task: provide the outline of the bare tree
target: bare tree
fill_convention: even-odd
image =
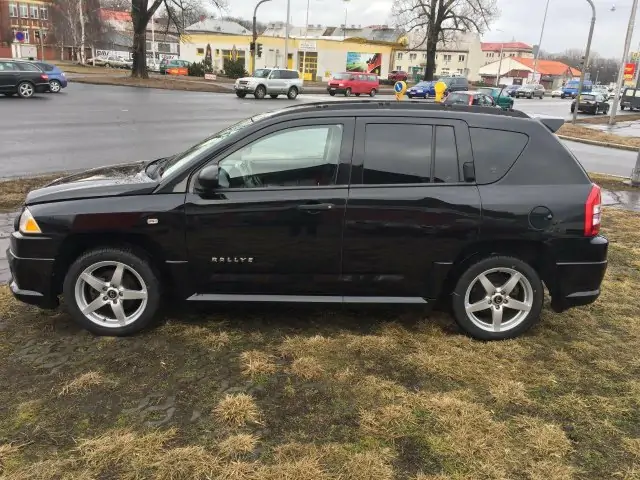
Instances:
[[[148,78],[148,74],[146,66],[146,31],[150,20],[162,5],[168,20],[166,29],[173,28],[179,33],[183,33],[187,25],[188,17],[184,13],[195,10],[197,7],[202,5],[200,0],[153,0],[153,3],[146,0],[132,0],[131,7],[131,12],[133,27],[133,56],[132,77],[144,78]],[[222,9],[225,5],[224,0],[209,0],[213,6]]]
[[[410,47],[414,49],[421,48],[426,48],[426,62],[424,76],[424,80],[432,80],[435,70],[435,60],[438,43],[447,44],[458,34],[464,32],[473,32],[482,33],[488,29],[489,25],[498,15],[496,0],[394,0],[393,11],[398,26],[404,29],[412,40]]]
[[[99,40],[102,34],[103,26],[99,14],[100,5],[98,0],[53,0],[51,11],[52,35],[60,47],[71,46],[73,55],[78,62],[85,63],[87,41],[92,45]]]

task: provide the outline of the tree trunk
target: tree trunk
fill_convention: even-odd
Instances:
[[[147,0],[133,0],[131,13],[134,32],[132,52],[133,54],[132,77],[139,78],[148,78],[148,74],[146,64],[146,30],[149,19],[147,9]]]
[[[86,57],[85,46],[86,40],[85,25],[85,21],[83,0],[78,0],[78,15],[80,26],[80,53],[79,57],[80,63],[84,65],[86,62]]]
[[[428,81],[432,81],[434,76],[436,66],[435,63],[437,47],[437,36],[429,35],[429,38],[427,39],[426,50],[427,48],[426,55],[427,55],[424,76],[423,80]]]

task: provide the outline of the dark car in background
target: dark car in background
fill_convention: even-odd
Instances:
[[[480,93],[491,96],[496,104],[498,106],[504,110],[509,110],[513,109],[514,101],[505,91],[505,89],[497,87],[479,87],[476,91]]]
[[[577,108],[579,112],[587,113],[595,115],[599,113],[607,114],[610,108],[609,104],[601,94],[591,94],[583,93],[578,98],[573,100],[570,109],[572,114],[576,108],[576,103],[578,104]]]
[[[491,95],[480,91],[464,91],[460,92],[454,92],[449,94],[444,101],[444,105],[457,105],[472,106],[493,107],[497,107],[497,104]]]
[[[446,87],[445,93],[460,91],[467,91],[469,88],[469,83],[466,77],[458,76],[443,76],[438,79],[438,81],[445,83]]]
[[[621,110],[625,110],[626,107],[630,110],[640,110],[640,89],[632,88],[624,88],[620,95],[620,106]]]
[[[406,94],[408,98],[427,98],[435,96],[435,81],[421,81],[407,90]]]
[[[601,195],[580,164],[554,134],[564,121],[558,118],[531,118],[522,112],[408,102],[346,101],[301,105],[248,118],[208,138],[183,153],[152,161],[104,167],[64,177],[29,193],[14,226],[7,254],[12,278],[9,288],[20,301],[48,308],[57,307],[61,294],[74,321],[97,335],[129,335],[147,327],[171,301],[353,303],[416,305],[429,308],[438,303],[449,305],[460,328],[470,336],[488,341],[517,337],[538,323],[548,290],[551,308],[558,312],[597,300],[607,263],[608,240],[599,235]]]
[[[507,85],[504,90],[507,95],[511,97],[516,97],[517,90],[518,91],[521,87],[521,85]]]
[[[49,78],[47,74],[32,62],[16,59],[0,59],[0,93],[9,96],[18,95],[23,98],[30,98],[36,93],[43,93],[50,90]]]
[[[55,93],[59,93],[61,89],[66,88],[68,84],[66,76],[62,70],[56,66],[52,64],[41,62],[34,62],[37,66],[47,74],[49,78],[50,92]]]

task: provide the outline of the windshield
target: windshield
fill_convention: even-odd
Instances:
[[[334,80],[345,80],[349,79],[350,75],[345,73],[341,73],[339,74],[335,74],[333,77]]]
[[[580,96],[580,99],[583,100],[588,101],[592,101],[596,99],[597,98],[593,95],[588,95],[584,94]]]
[[[454,92],[449,95],[446,100],[446,104],[468,105],[470,101],[470,98],[468,94],[466,94]]]
[[[259,69],[255,71],[254,77],[257,78],[267,78],[269,75],[271,71],[270,69]]]
[[[416,87],[430,87],[432,84],[432,82],[426,81],[422,81],[417,84],[416,83]]]
[[[478,88],[477,91],[481,93],[488,94],[486,95],[492,96],[494,92],[495,91],[491,88]]]
[[[207,138],[198,144],[179,154],[171,158],[169,162],[164,166],[160,172],[160,177],[165,177],[178,170],[184,165],[188,164],[191,160],[197,157],[204,152],[234,134],[240,131],[253,123],[269,116],[274,112],[267,112],[249,118],[235,124]]]

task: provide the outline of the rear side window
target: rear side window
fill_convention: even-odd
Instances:
[[[296,71],[286,71],[286,75],[285,78],[292,79],[298,79],[299,77],[298,72]]]
[[[435,155],[433,183],[454,183],[459,181],[459,177],[458,156],[454,128],[450,126],[436,126]]]
[[[40,71],[39,68],[34,65],[29,63],[19,62],[17,64],[19,69],[23,71],[38,72]]]
[[[513,165],[524,149],[528,141],[528,136],[524,134],[515,132],[480,128],[469,128],[471,140],[475,167],[476,180],[478,184],[487,184],[492,183],[502,178]]]
[[[468,94],[458,93],[455,92],[450,94],[447,98],[447,103],[451,104],[462,105],[469,105],[469,103],[470,99]]]
[[[49,72],[54,70],[54,66],[50,64],[40,63],[38,63],[37,66],[46,72]]]
[[[431,142],[433,127],[429,125],[383,124],[367,124],[365,135],[365,154],[363,178],[363,184],[392,184],[429,183],[431,175]]]

